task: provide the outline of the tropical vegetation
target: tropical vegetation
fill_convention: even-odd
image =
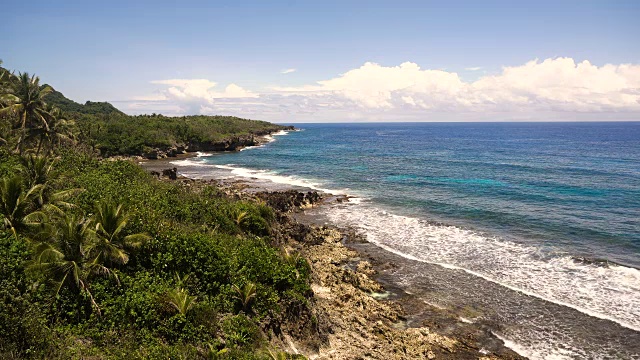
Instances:
[[[272,209],[263,204],[230,198],[214,186],[187,187],[178,182],[163,181],[151,176],[130,160],[103,160],[106,155],[127,153],[142,146],[183,141],[217,139],[267,129],[268,123],[222,117],[165,118],[159,115],[131,117],[112,110],[101,112],[63,111],[47,98],[55,93],[50,86],[41,86],[38,77],[24,73],[13,75],[0,68],[0,335],[0,359],[246,359],[295,358],[271,347],[267,341],[268,333],[308,308],[310,267],[305,259],[284,253],[275,244],[273,235],[276,217]]]

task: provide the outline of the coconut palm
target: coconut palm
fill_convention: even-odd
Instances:
[[[58,146],[65,142],[69,142],[73,141],[72,128],[75,124],[72,120],[68,120],[65,114],[60,109],[50,105],[46,105],[44,109],[46,118],[46,126],[38,126],[28,129],[26,137],[27,142],[37,142],[36,156],[44,149],[46,154],[53,151],[54,146],[58,145]]]
[[[66,201],[71,197],[84,190],[81,189],[70,189],[56,192],[49,186],[49,182],[54,161],[47,157],[30,154],[21,158],[21,165],[17,170],[22,174],[27,187],[41,186],[41,191],[38,192],[38,196],[34,200],[37,206],[42,208],[47,211],[55,213],[59,215],[63,213],[62,209],[69,209],[76,206]]]
[[[49,152],[51,152],[55,146],[60,146],[64,143],[70,143],[74,141],[73,129],[75,125],[75,122],[67,117],[65,113],[58,108],[48,106],[47,111],[50,115],[49,124],[49,130],[44,132],[44,139],[49,143]]]
[[[0,179],[0,214],[3,218],[3,223],[4,227],[10,230],[17,238],[17,232],[26,229],[32,225],[43,223],[42,219],[45,218],[45,214],[38,209],[34,202],[40,195],[44,185],[36,185],[32,187],[25,188],[23,178],[17,174],[11,177]]]
[[[146,241],[151,238],[147,235],[142,233],[125,235],[124,230],[128,222],[128,217],[122,208],[121,204],[115,204],[108,201],[103,203],[98,203],[96,207],[96,213],[93,220],[95,224],[95,231],[97,235],[97,242],[92,250],[100,261],[111,262],[119,264],[126,264],[130,258],[125,250],[134,249],[142,245]]]
[[[176,309],[181,315],[186,315],[189,310],[195,305],[197,298],[198,297],[189,295],[188,291],[180,287],[170,290],[166,294],[166,302]]]
[[[241,288],[234,284],[232,287],[235,293],[235,297],[240,301],[242,306],[242,310],[246,312],[250,311],[250,307],[252,302],[256,295],[256,285],[250,282],[246,282]]]
[[[48,181],[53,166],[53,162],[50,158],[29,154],[29,155],[20,157],[21,166],[18,170],[22,173],[28,186],[45,185]]]
[[[0,95],[5,93],[6,92],[5,88],[7,85],[8,78],[7,71],[4,69],[0,68],[0,91]],[[1,66],[3,62],[4,61],[0,60],[0,66],[1,68]],[[0,107],[1,109],[2,105],[0,102]]]
[[[0,68],[0,110],[5,108],[9,99],[7,95],[8,91],[9,79],[8,72],[4,69]],[[5,145],[9,142],[4,138],[4,137],[0,137],[0,144]],[[8,135],[4,132],[7,130],[4,125],[4,121],[3,121],[1,131],[2,129],[2,136]],[[9,114],[0,113],[0,120],[3,120]],[[0,65],[2,65],[2,60],[0,60]]]
[[[41,87],[39,83],[39,78],[34,75],[30,77],[28,73],[19,73],[16,81],[10,83],[8,93],[2,95],[1,101],[8,106],[0,110],[0,115],[11,113],[17,114],[18,122],[15,127],[21,131],[16,149],[21,153],[29,129],[42,128],[48,130],[48,118],[50,117],[45,108],[46,104],[44,98],[53,91],[50,86]]]
[[[100,313],[100,310],[90,290],[90,281],[92,276],[97,275],[116,276],[112,271],[90,255],[96,237],[89,219],[77,217],[73,215],[64,215],[58,222],[46,239],[35,246],[33,260],[28,267],[29,271],[43,275],[49,284],[54,284],[54,303],[63,288],[67,288],[78,297],[79,307],[84,297],[88,297],[93,307]]]

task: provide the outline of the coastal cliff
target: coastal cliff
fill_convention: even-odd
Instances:
[[[237,151],[250,146],[257,146],[268,142],[268,136],[279,131],[291,131],[296,129],[292,126],[283,126],[273,125],[273,128],[253,131],[247,135],[233,136],[216,141],[206,140],[188,140],[184,143],[169,146],[150,148],[145,149],[141,156],[146,159],[153,160],[171,157],[175,157],[179,155],[194,152],[214,152]]]

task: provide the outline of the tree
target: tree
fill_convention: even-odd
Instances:
[[[8,105],[0,111],[0,115],[9,113],[13,113],[17,115],[18,121],[15,128],[19,129],[20,133],[16,149],[21,153],[28,131],[40,127],[48,131],[49,127],[48,122],[50,116],[46,110],[46,105],[44,98],[53,91],[50,86],[41,87],[39,83],[39,78],[34,75],[32,76],[26,73],[19,73],[16,81],[10,83],[8,92],[2,95],[1,101]]]
[[[24,181],[22,177],[18,175],[17,175],[0,180],[0,213],[3,217],[3,221],[4,227],[10,230],[17,238],[17,232],[27,229],[30,225],[41,224],[44,217],[44,213],[40,212],[34,204],[34,200],[39,197],[43,187],[41,184],[26,188],[24,186]]]
[[[78,297],[78,304],[80,308],[84,295],[88,297],[93,307],[100,313],[100,309],[93,296],[90,289],[90,280],[93,275],[116,276],[113,272],[105,266],[96,258],[91,258],[91,249],[95,244],[96,234],[91,228],[91,223],[89,219],[77,217],[73,215],[66,215],[58,220],[56,225],[44,240],[35,246],[33,260],[29,266],[28,270],[41,275],[50,283],[55,285],[53,304],[63,288],[67,288]]]
[[[9,79],[8,72],[4,69],[0,67],[0,109],[4,109],[7,105],[5,102],[9,100],[6,95],[8,92]],[[5,126],[5,122],[3,121],[0,128],[2,132],[2,136],[6,136],[5,130],[9,130]],[[8,144],[7,140],[4,137],[0,137],[0,144]],[[3,120],[3,118],[8,117],[7,114],[0,113],[0,120]],[[0,66],[2,65],[2,60],[0,60]]]
[[[49,183],[54,161],[45,156],[39,156],[31,154],[20,158],[21,165],[17,170],[22,174],[27,187],[41,186],[41,189],[35,199],[37,202],[37,207],[42,208],[48,212],[52,212],[59,215],[63,214],[62,209],[69,209],[76,206],[66,201],[71,197],[83,191],[82,189],[70,189],[54,192]]]
[[[48,181],[53,165],[53,161],[46,157],[33,155],[29,155],[20,157],[21,166],[18,170],[23,174],[27,186],[45,185]]]
[[[48,105],[45,108],[47,119],[47,126],[30,129],[27,136],[31,139],[37,139],[38,144],[36,154],[37,156],[43,147],[46,149],[44,154],[52,152],[55,145],[59,146],[64,142],[72,142],[74,137],[72,129],[75,124],[72,120],[68,120],[65,114],[58,108]]]
[[[122,208],[122,204],[116,204],[108,202],[104,202],[96,204],[96,213],[93,220],[95,224],[95,231],[97,235],[97,242],[92,250],[99,261],[111,262],[119,264],[126,264],[130,258],[125,250],[134,249],[142,245],[146,241],[150,239],[148,235],[141,233],[128,235],[124,235],[124,230],[128,222],[128,217]]]

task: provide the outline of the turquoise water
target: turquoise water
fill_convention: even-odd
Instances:
[[[310,124],[298,125],[304,130],[290,133],[265,146],[230,154],[205,156],[189,161],[188,175],[199,176],[216,171],[225,171],[231,176],[241,176],[344,193],[358,197],[349,203],[329,209],[327,215],[335,223],[356,227],[366,234],[369,241],[408,258],[460,270],[516,291],[577,310],[589,316],[610,320],[628,329],[640,330],[640,134],[640,122],[627,123],[414,123],[392,124]]]

